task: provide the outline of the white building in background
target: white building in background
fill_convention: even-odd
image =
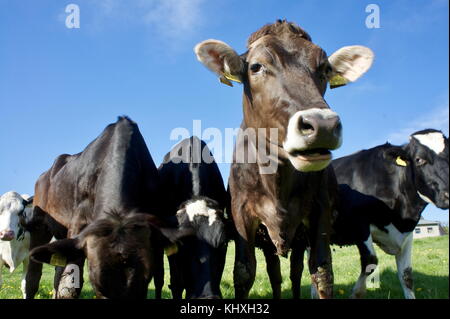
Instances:
[[[419,222],[414,231],[413,238],[418,238],[433,237],[445,235],[446,233],[440,222],[435,221],[431,221],[423,219],[420,219]]]

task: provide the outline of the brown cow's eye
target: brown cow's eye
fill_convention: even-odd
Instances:
[[[250,67],[250,70],[254,73],[256,73],[260,71],[262,67],[262,65],[258,63],[254,63],[256,64],[252,64]]]

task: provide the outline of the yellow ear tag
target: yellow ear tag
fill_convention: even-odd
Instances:
[[[54,254],[52,254],[49,264],[53,265],[54,266],[59,266],[63,267],[67,265],[67,259],[63,255],[56,253]]]
[[[236,82],[241,83],[241,81],[239,77],[231,74],[227,72],[223,72],[223,76],[219,78],[220,82],[229,86],[233,87],[233,85],[231,82],[231,81],[235,81]]]
[[[233,87],[233,84],[226,78],[222,76],[222,77],[219,78],[220,82],[231,87]]]
[[[342,86],[346,85],[348,82],[348,80],[344,78],[344,77],[339,74],[334,74],[329,80],[330,88],[333,89]]]
[[[224,72],[224,77],[227,79],[231,81],[235,81],[236,82],[241,83],[241,81],[239,77],[240,76],[236,76],[231,74],[227,72]]]
[[[406,167],[407,166],[407,162],[403,160],[399,155],[396,159],[396,163],[397,165]]]
[[[170,256],[177,253],[178,252],[178,248],[177,244],[173,243],[175,244],[173,244],[169,246],[164,249],[167,256]]]

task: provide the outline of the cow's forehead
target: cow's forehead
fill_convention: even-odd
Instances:
[[[201,216],[208,217],[210,227],[215,221],[219,221],[218,216],[218,212],[214,209],[208,206],[208,205],[205,200],[197,200],[195,201],[190,203],[186,205],[186,212],[190,221],[192,222],[196,216]]]
[[[325,52],[322,48],[315,44],[309,41],[302,38],[294,37],[285,37],[281,38],[273,35],[266,35],[255,41],[249,46],[249,57],[259,51],[268,49],[272,52],[277,54],[277,55],[289,53],[292,54],[302,54],[307,58],[316,60],[324,58],[327,56]]]
[[[440,132],[430,132],[428,133],[412,135],[412,137],[416,139],[419,143],[427,147],[433,151],[437,154],[438,154],[442,153],[445,149],[445,139],[444,135]]]
[[[9,194],[9,193],[2,196],[1,195],[0,202],[0,211],[5,212],[7,211],[13,213],[22,210],[23,208],[22,198],[19,197],[14,194]]]

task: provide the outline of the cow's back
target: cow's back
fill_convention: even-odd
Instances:
[[[176,211],[180,204],[190,199],[194,196],[208,197],[218,202],[222,209],[227,206],[227,194],[220,171],[207,146],[204,142],[195,137],[191,137],[182,141],[170,152],[165,157],[162,163],[158,169],[163,190],[168,214],[173,215]],[[205,162],[204,159],[195,159],[194,153],[195,145],[201,148],[200,154],[207,153],[211,161]]]
[[[146,212],[158,210],[160,206],[157,193],[158,189],[158,176],[156,167],[151,157],[144,140],[136,124],[126,117],[120,117],[117,122],[106,127],[104,131],[80,153],[73,155],[62,155],[57,158],[51,168],[39,177],[35,187],[34,205],[49,214],[68,229],[74,223],[86,223],[94,219],[103,212],[116,210],[135,209]]]

